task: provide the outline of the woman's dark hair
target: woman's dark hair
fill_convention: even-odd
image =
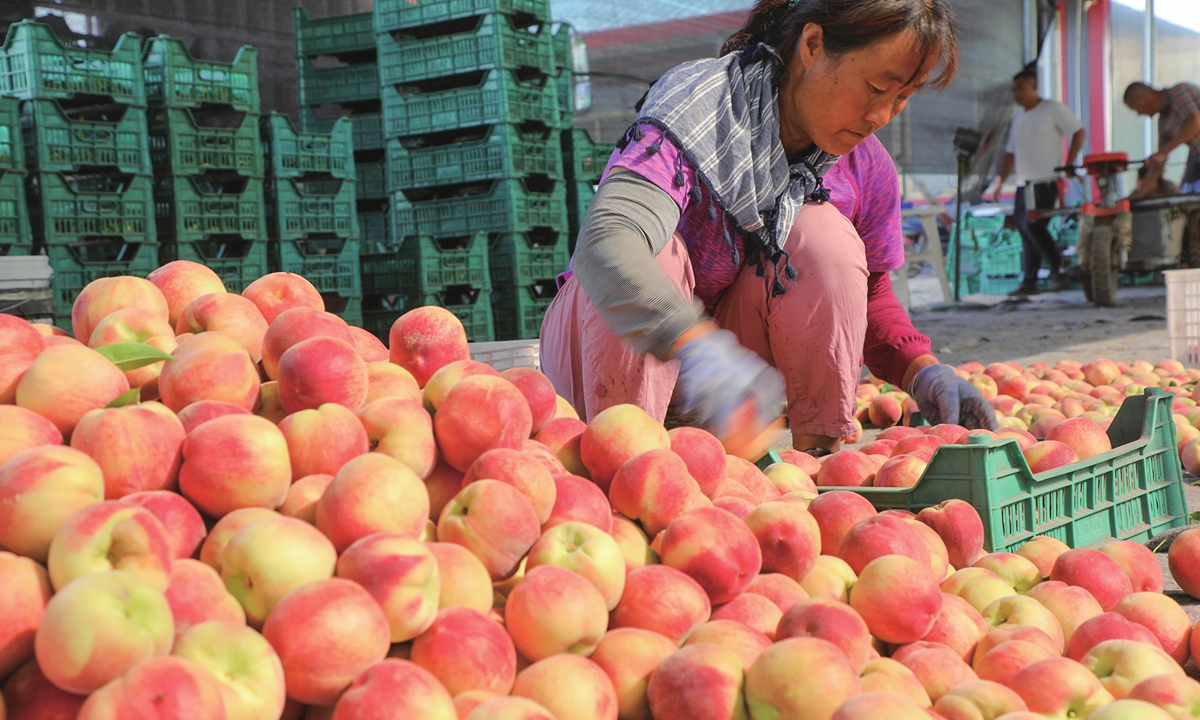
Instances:
[[[951,81],[958,68],[958,42],[955,27],[955,15],[948,0],[758,0],[751,10],[745,26],[727,40],[722,49],[722,56],[762,42],[775,47],[785,59],[789,58],[805,27],[812,23],[823,27],[825,52],[834,59],[882,40],[909,31],[913,33],[923,61],[921,67],[941,68],[927,82],[928,87],[945,88]]]

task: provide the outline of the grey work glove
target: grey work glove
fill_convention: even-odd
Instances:
[[[785,398],[783,381],[778,371],[753,352],[741,346],[733,333],[727,330],[715,330],[693,339],[678,350],[675,356],[680,360],[679,388],[684,404],[684,412],[698,419],[703,427],[723,440],[739,428],[729,427],[731,417],[749,398],[757,404],[757,415],[764,428],[779,416],[781,405]]]
[[[971,384],[957,375],[952,367],[942,364],[928,366],[919,370],[912,383],[910,393],[923,415],[932,425],[943,424],[957,424],[972,429],[998,430],[998,425],[993,408]]]

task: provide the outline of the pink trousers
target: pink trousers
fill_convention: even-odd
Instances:
[[[740,342],[779,370],[785,381],[790,428],[793,435],[848,436],[854,432],[855,396],[861,365],[867,321],[867,267],[863,243],[851,223],[830,204],[809,204],[802,209],[785,244],[799,277],[783,296],[769,299],[769,280],[755,276],[755,267],[745,266],[717,305],[714,320],[723,328],[733,331]],[[634,403],[660,422],[664,420],[678,376],[678,361],[662,362],[647,354],[638,354],[606,326],[575,276],[563,286],[546,313],[540,337],[541,368],[561,395],[587,420],[612,405]],[[685,297],[692,298],[695,282],[692,265],[683,240],[677,233],[655,260],[668,279]]]

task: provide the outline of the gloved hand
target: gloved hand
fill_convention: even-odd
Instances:
[[[697,418],[703,427],[722,439],[743,428],[730,427],[731,416],[749,399],[755,400],[762,430],[780,415],[780,406],[785,398],[783,381],[778,372],[753,352],[741,346],[733,333],[727,330],[714,330],[697,337],[681,347],[674,356],[681,362],[678,381],[684,412]]]
[[[994,431],[999,428],[993,408],[970,383],[958,376],[952,367],[941,363],[922,368],[912,381],[910,393],[925,418],[932,424],[958,424],[971,429],[986,429]]]

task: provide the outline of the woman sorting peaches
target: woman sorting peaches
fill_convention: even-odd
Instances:
[[[658,80],[639,104],[639,115],[618,145],[580,230],[572,268],[547,314],[541,332],[542,369],[586,419],[615,404],[634,403],[661,422],[674,395],[686,411],[719,437],[766,429],[786,397],[794,448],[822,454],[854,432],[855,394],[863,359],[875,375],[909,391],[929,421],[995,428],[994,412],[977,391],[931,354],[929,340],[914,328],[890,287],[888,272],[904,263],[895,165],[873,134],[896,117],[916,90],[949,84],[957,65],[957,42],[949,0],[758,0],[745,27],[726,42],[722,57],[685,63]]]

